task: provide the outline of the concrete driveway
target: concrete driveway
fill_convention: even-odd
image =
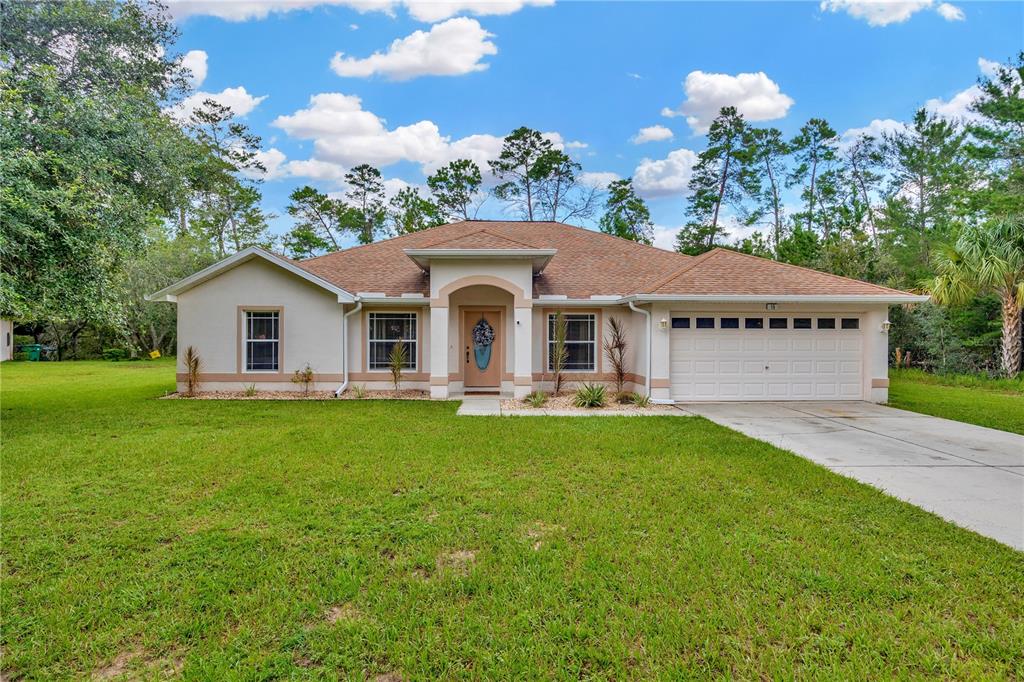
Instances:
[[[811,402],[759,403],[687,403],[675,407],[793,452],[841,474],[869,484],[952,522],[1024,551],[1024,436],[863,402]]]

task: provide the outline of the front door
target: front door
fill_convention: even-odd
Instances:
[[[463,327],[463,341],[464,387],[500,389],[502,352],[501,314],[499,310],[468,310],[464,312]]]

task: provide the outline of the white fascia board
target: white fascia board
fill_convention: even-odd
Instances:
[[[249,247],[213,264],[154,293],[146,296],[146,300],[153,301],[176,302],[177,296],[190,289],[214,278],[224,272],[255,258],[261,258],[288,271],[305,280],[319,287],[337,295],[339,303],[352,303],[357,299],[350,293],[276,255],[257,247]]]
[[[665,295],[642,294],[626,297],[623,302],[633,301],[637,303],[664,302],[707,302],[740,303],[853,303],[898,304],[918,303],[930,300],[930,296],[909,294],[903,295],[772,295]]]
[[[546,297],[543,295],[539,298],[532,299],[534,306],[561,307],[597,307],[617,305],[625,305],[626,301],[620,297],[610,298],[603,298],[571,299],[564,297]]]

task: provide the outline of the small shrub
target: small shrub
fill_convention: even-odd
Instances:
[[[577,389],[572,402],[575,406],[583,408],[594,408],[603,407],[606,403],[606,393],[605,386],[601,384],[584,384]]]
[[[542,391],[533,391],[525,397],[524,401],[534,408],[541,408],[546,404],[548,397],[546,393]]]
[[[626,376],[626,359],[627,344],[625,328],[622,322],[617,317],[609,317],[610,333],[604,341],[604,352],[613,372],[616,393],[622,395]]]
[[[244,391],[244,395],[248,397],[256,396],[257,390],[256,385],[253,383],[245,386]]]
[[[394,386],[396,391],[399,390],[402,377],[402,371],[408,360],[406,345],[402,342],[397,342],[392,345],[389,355],[389,369],[391,373]]]
[[[124,360],[128,357],[128,353],[124,349],[118,348],[107,348],[102,350],[102,355],[103,359],[113,362],[116,362]]]
[[[192,345],[187,347],[183,360],[187,377],[187,395],[194,396],[198,390],[200,385],[200,373],[202,365],[201,357]]]
[[[351,389],[355,398],[360,400],[366,398],[367,392],[365,385],[353,385]]]
[[[635,392],[630,394],[630,402],[635,406],[639,408],[647,408],[650,404],[650,397],[645,394]]]
[[[302,386],[304,395],[308,396],[311,385],[314,379],[314,371],[308,362],[302,369],[295,371],[291,381]]]
[[[568,350],[566,346],[567,328],[567,323],[561,311],[558,311],[555,316],[555,325],[553,343],[550,350],[551,355],[550,360],[550,365],[553,376],[554,386],[554,396],[559,395],[564,380],[563,375],[564,369],[568,359]]]

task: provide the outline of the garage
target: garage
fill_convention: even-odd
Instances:
[[[692,312],[672,312],[670,329],[670,372],[671,398],[676,401],[829,400],[860,400],[863,396],[863,333],[861,316],[849,313],[763,314]]]

